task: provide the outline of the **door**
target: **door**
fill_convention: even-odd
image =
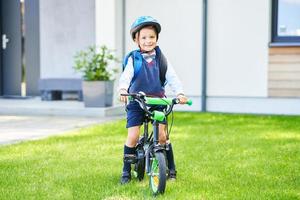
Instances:
[[[0,37],[0,96],[2,95],[3,91],[2,86],[3,88],[2,77],[2,60],[1,62],[2,56],[2,37]],[[1,10],[2,12],[1,0],[0,1],[0,36],[2,36],[2,32],[1,27],[2,29],[2,24],[1,20],[2,16]]]
[[[0,0],[0,12],[1,16],[0,20],[1,28],[1,62],[2,64],[0,74],[0,82],[2,90],[2,95],[9,96],[21,96],[21,90],[22,71],[21,60],[21,19],[20,4],[20,0]]]

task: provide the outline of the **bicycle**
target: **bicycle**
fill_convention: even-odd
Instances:
[[[137,101],[142,109],[145,111],[144,130],[143,135],[140,137],[136,146],[136,155],[133,157],[129,157],[125,158],[128,163],[134,164],[134,174],[139,181],[143,181],[145,172],[149,177],[149,185],[152,192],[155,195],[164,193],[166,187],[167,173],[167,166],[166,159],[165,155],[166,145],[159,144],[159,122],[164,121],[169,114],[172,113],[174,105],[179,103],[179,99],[175,98],[166,98],[148,97],[142,92],[138,92],[140,93],[122,94],[124,96],[128,96],[129,101]],[[167,106],[163,111],[152,110],[150,106]],[[153,127],[153,131],[149,134],[149,122],[152,122]],[[192,103],[191,99],[186,103],[189,105],[193,104]],[[167,130],[167,135],[171,132]]]

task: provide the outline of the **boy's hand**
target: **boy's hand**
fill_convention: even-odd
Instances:
[[[123,96],[120,94],[128,94],[127,90],[123,88],[124,89],[120,89],[119,92],[119,100],[122,102],[127,103],[127,96]]]
[[[179,99],[179,103],[182,104],[186,104],[188,100],[188,98],[183,94],[178,94],[177,97]]]

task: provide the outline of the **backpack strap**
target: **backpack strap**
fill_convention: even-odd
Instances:
[[[160,71],[160,77],[161,85],[164,86],[166,85],[166,78],[167,64],[167,60],[163,53],[161,51],[159,47],[157,46],[155,49],[156,51],[158,63],[160,67],[159,69]]]
[[[142,56],[139,50],[134,50],[127,54],[125,58],[124,57],[123,66],[123,72],[128,62],[129,57],[131,57],[133,62],[134,71],[134,75],[131,82],[132,82],[136,79],[137,75],[139,72],[141,68],[142,64]]]
[[[132,55],[132,52],[131,52],[127,54],[123,60],[122,65],[122,71],[124,71],[126,66],[128,62],[129,57]]]
[[[133,62],[134,71],[134,75],[132,79],[132,82],[134,82],[137,76],[140,71],[142,66],[143,58],[139,50],[135,50],[137,51],[134,51],[132,56]]]

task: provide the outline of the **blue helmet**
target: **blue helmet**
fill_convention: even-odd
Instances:
[[[131,37],[132,35],[132,39],[136,39],[135,38],[136,33],[142,29],[143,27],[148,26],[154,26],[156,30],[157,35],[157,37],[161,30],[161,27],[159,23],[158,23],[156,19],[155,19],[150,16],[142,16],[138,18],[137,18],[132,25],[130,31]]]

